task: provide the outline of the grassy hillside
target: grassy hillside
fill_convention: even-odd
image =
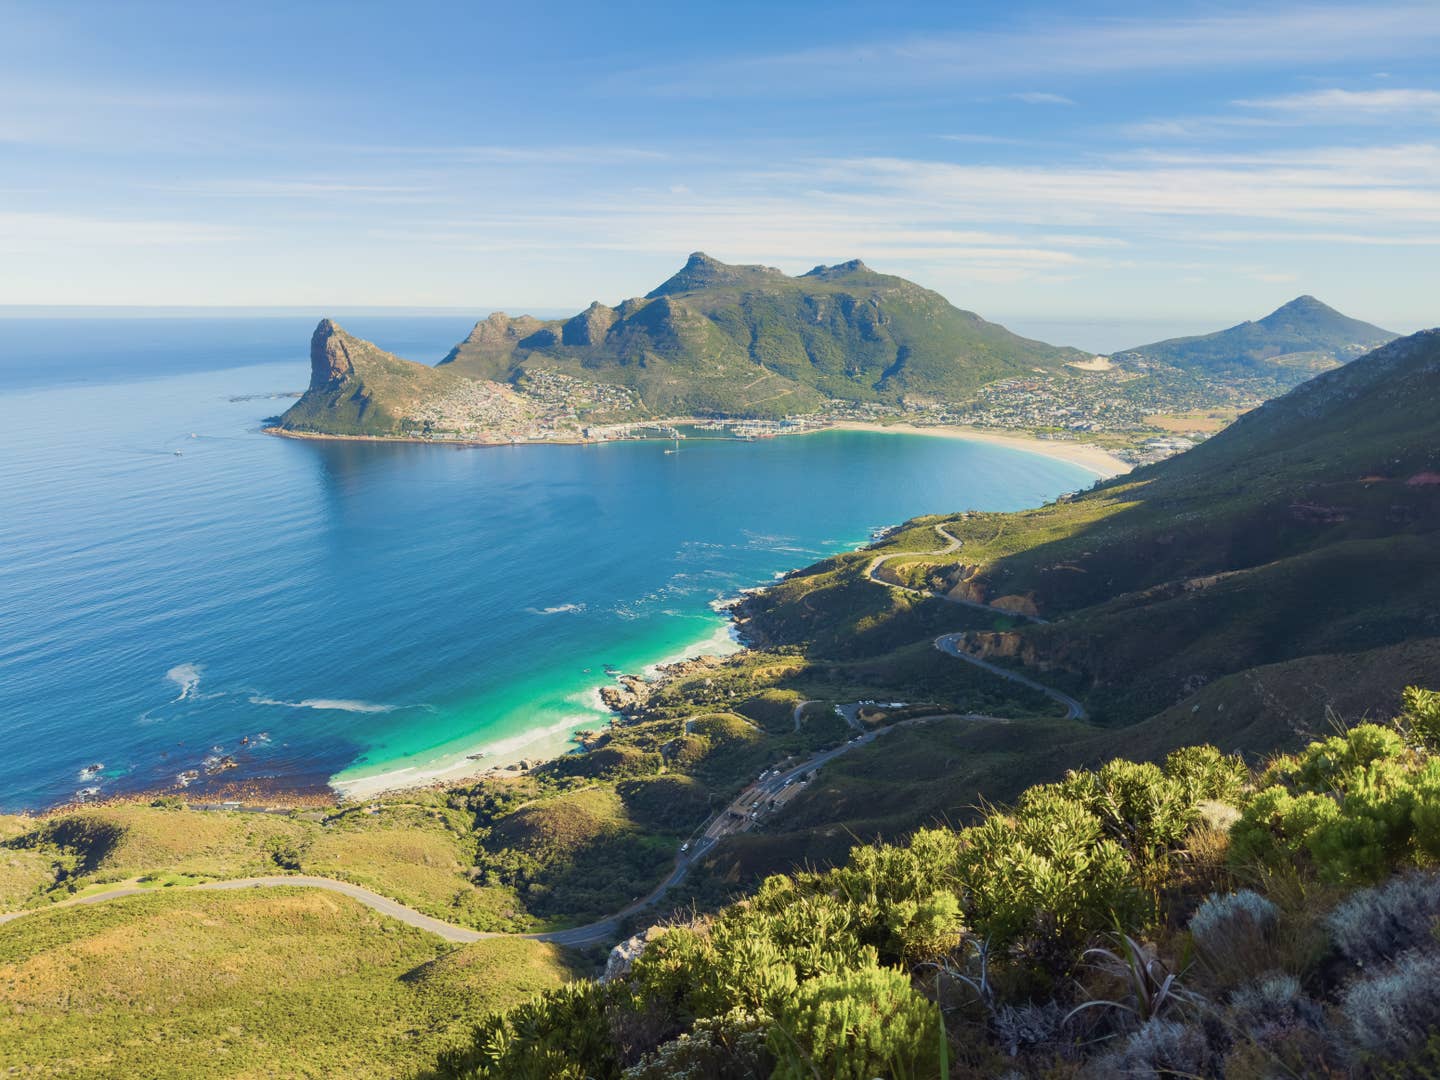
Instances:
[[[411,1074],[462,1037],[481,1014],[562,984],[575,970],[556,947],[530,941],[488,941],[453,949],[426,933],[383,918],[345,897],[313,890],[280,888],[221,893],[175,891],[35,914],[0,928],[0,1070],[18,1070],[21,1075],[85,1078],[140,1077],[389,1077]]]
[[[1349,663],[1352,680],[1335,705],[1362,712],[1393,707],[1395,650],[1410,642],[1408,674],[1427,663],[1440,629],[1440,414],[1431,407],[1440,389],[1440,333],[1428,332],[1393,343],[1256,410],[1195,450],[1097,487],[1069,501],[1015,514],[969,514],[917,522],[883,549],[922,551],[936,543],[931,525],[940,520],[964,545],[950,557],[893,560],[885,570],[897,580],[969,599],[1004,603],[1051,619],[1049,625],[1016,624],[970,635],[976,651],[1036,666],[1086,698],[1100,723],[1131,724],[1167,710],[1179,718],[1189,698],[1211,683],[1263,667],[1271,687],[1287,673],[1303,682],[1306,656],[1374,657],[1375,664]],[[812,642],[834,649],[855,638],[845,598],[856,592],[868,554],[829,560],[750,603],[754,625],[776,642]],[[1253,716],[1264,710],[1264,695],[1240,695],[1233,705]],[[878,632],[875,613],[860,612],[871,634]],[[878,622],[900,627],[898,614]]]
[[[1368,323],[1347,317],[1308,295],[1296,298],[1262,319],[1206,335],[1176,338],[1124,350],[1118,357],[1156,361],[1184,369],[1264,373],[1292,386],[1316,372],[1334,367],[1394,339],[1397,335]]]

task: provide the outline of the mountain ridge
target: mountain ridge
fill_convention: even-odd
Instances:
[[[283,430],[393,436],[419,428],[407,413],[428,395],[454,389],[430,372],[528,392],[537,379],[554,387],[556,379],[580,405],[559,418],[572,425],[684,415],[766,419],[815,412],[830,401],[898,407],[907,401],[952,402],[999,378],[1055,369],[1088,354],[1022,337],[906,279],[876,272],[857,259],[791,276],[769,266],[729,264],[695,251],[680,270],[644,296],[628,298],[612,306],[598,301],[568,319],[546,319],[495,312],[483,319],[434,367],[402,360],[374,346],[355,350],[360,362],[315,373],[306,395],[279,423]],[[327,319],[327,335],[344,332]],[[399,388],[408,375],[416,386]]]

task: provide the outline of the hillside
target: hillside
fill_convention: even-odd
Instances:
[[[1263,373],[1291,385],[1352,359],[1395,338],[1395,334],[1365,322],[1348,317],[1306,294],[1289,302],[1263,318],[1204,335],[1176,338],[1122,350],[1114,358],[1124,361],[1145,360],[1203,372]]]
[[[532,410],[510,388],[462,377],[452,372],[403,359],[351,335],[327,318],[319,323],[311,339],[311,379],[306,393],[283,415],[278,426],[284,431],[336,435],[397,436],[426,434],[437,424],[448,429],[454,426],[477,427],[471,420],[483,416],[497,433],[528,419]]]
[[[1085,698],[1097,720],[1109,726],[1134,724],[1164,711],[1172,722],[1219,722],[1230,732],[1275,715],[1268,706],[1286,684],[1308,683],[1316,670],[1343,656],[1350,674],[1343,701],[1348,714],[1392,708],[1398,682],[1422,677],[1440,653],[1440,454],[1440,332],[1430,331],[1394,342],[1253,411],[1195,449],[1054,505],[1013,514],[970,514],[930,520],[894,537],[895,551],[932,549],[936,520],[964,543],[955,556],[892,561],[886,574],[912,585],[1037,614],[1051,621],[971,634],[971,648],[1049,671]],[[867,557],[853,556],[823,564],[751,602],[752,619],[771,641],[844,639],[844,626],[826,624],[826,596],[847,588]],[[1254,751],[1294,738],[1296,733],[1263,724],[1246,735]]]
[[[767,267],[728,265],[696,252],[679,272],[641,298],[627,299],[613,308],[597,302],[567,321],[495,313],[485,319],[433,369],[401,360],[349,337],[327,320],[316,332],[310,390],[280,424],[285,430],[391,435],[406,431],[454,431],[464,418],[472,430],[497,431],[522,419],[456,408],[464,394],[462,377],[485,386],[487,410],[498,385],[514,389],[516,407],[532,406],[541,428],[674,416],[777,417],[815,412],[827,401],[891,404],[959,401],[980,386],[1004,377],[1058,369],[1085,354],[1032,341],[952,306],[940,295],[901,278],[875,272],[859,261],[817,268],[795,278]],[[452,407],[420,411],[447,397]],[[322,342],[336,336],[344,349]]]
[[[791,277],[768,267],[727,265],[697,251],[680,271],[642,298],[627,300],[614,309],[596,304],[568,321],[551,323],[494,316],[482,323],[443,363],[478,377],[514,381],[526,370],[558,370],[573,375],[618,382],[636,388],[648,409],[659,414],[722,412],[735,415],[774,415],[809,410],[824,398],[895,403],[906,397],[954,398],[988,381],[1040,367],[1052,369],[1080,354],[1028,340],[952,306],[939,295],[902,278],[877,273],[857,260]]]

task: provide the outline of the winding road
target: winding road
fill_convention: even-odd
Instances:
[[[946,530],[942,525],[937,524],[932,527],[948,543],[944,547],[928,552],[900,552],[877,556],[869,562],[864,576],[874,584],[915,595],[938,599],[976,609],[1024,619],[1036,624],[1047,624],[1042,617],[1002,608],[929,590],[923,590],[887,581],[878,576],[879,568],[889,560],[905,557],[931,557],[951,554],[962,547],[963,541]],[[1065,707],[1067,719],[1084,720],[1089,716],[1083,705],[1073,697],[1027,676],[965,652],[961,646],[965,636],[963,632],[941,635],[934,642],[936,648],[947,655],[963,661],[997,676],[1042,693]]]
[[[614,941],[625,919],[655,903],[671,888],[684,880],[693,864],[727,835],[749,829],[773,798],[808,774],[847,752],[868,745],[887,732],[896,728],[948,718],[943,716],[925,716],[866,731],[795,766],[763,774],[705,826],[702,835],[682,845],[670,874],[646,895],[604,919],[569,929],[525,934],[487,932],[445,922],[364,887],[336,879],[305,875],[277,875],[250,877],[203,883],[182,888],[206,891],[228,891],[257,887],[302,886],[340,893],[384,915],[459,944],[491,939],[515,937],[575,947]],[[1043,624],[1042,618],[928,590],[888,582],[878,576],[879,568],[894,558],[943,556],[957,551],[964,543],[939,524],[932,526],[947,545],[932,552],[899,552],[874,556],[863,575],[879,586]],[[1081,720],[1088,716],[1082,704],[1071,696],[1024,675],[969,654],[961,648],[964,633],[949,633],[935,639],[935,647],[944,654],[1044,694],[1067,708],[1067,718]],[[38,911],[68,906],[89,905],[129,896],[156,893],[163,890],[126,885],[41,908],[0,914],[0,925]],[[799,731],[803,709],[814,702],[806,700],[794,708],[794,725]],[[845,717],[857,728],[859,718]]]

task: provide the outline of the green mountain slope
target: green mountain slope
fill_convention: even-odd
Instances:
[[[1424,677],[1440,657],[1440,389],[1440,330],[1394,342],[1342,368],[1324,374],[1254,411],[1196,449],[1064,501],[1031,511],[927,519],[893,538],[894,550],[924,552],[936,544],[931,522],[938,521],[965,543],[955,555],[893,560],[886,572],[907,584],[1040,614],[1051,621],[972,633],[969,646],[978,653],[1041,668],[1084,697],[1099,723],[1126,726],[1163,712],[1241,732],[1255,751],[1292,737],[1281,725],[1250,727],[1285,684],[1307,686],[1321,658],[1346,657],[1349,675],[1342,705],[1348,710],[1392,708],[1395,686]],[[846,640],[844,596],[870,555],[833,559],[749,604],[758,628],[773,642]],[[865,612],[867,633],[875,633],[876,615]],[[1205,696],[1210,685],[1229,687],[1224,694]]]
[[[994,379],[1042,368],[1052,369],[1082,354],[1029,340],[953,306],[937,294],[904,279],[875,272],[857,260],[791,277],[771,267],[728,265],[696,252],[679,272],[645,296],[610,309],[597,303],[568,321],[551,322],[495,315],[484,321],[442,363],[472,376],[515,382],[525,371],[548,370],[631,386],[654,414],[699,413],[763,416],[809,411],[825,398],[896,403],[903,399],[954,399]]]
[[[1258,321],[1248,322],[1211,334],[1171,339],[1122,351],[1117,358],[1155,361],[1177,367],[1212,372],[1261,372],[1292,384],[1352,359],[1397,337],[1394,333],[1344,315],[1308,295],[1300,296]]]
[[[420,428],[419,415],[446,416],[450,433],[467,426],[497,434],[492,408],[465,408],[464,379],[513,387],[544,416],[543,427],[692,415],[767,418],[814,412],[828,400],[885,403],[959,400],[988,381],[1038,370],[1053,370],[1085,354],[1028,340],[949,304],[943,297],[901,278],[877,273],[857,261],[816,269],[795,278],[765,266],[729,266],[696,252],[679,272],[645,296],[610,307],[597,302],[566,321],[492,313],[433,369],[403,361],[322,322],[313,345],[311,389],[280,425],[289,430],[339,434],[395,435]],[[424,409],[448,394],[453,408]]]

